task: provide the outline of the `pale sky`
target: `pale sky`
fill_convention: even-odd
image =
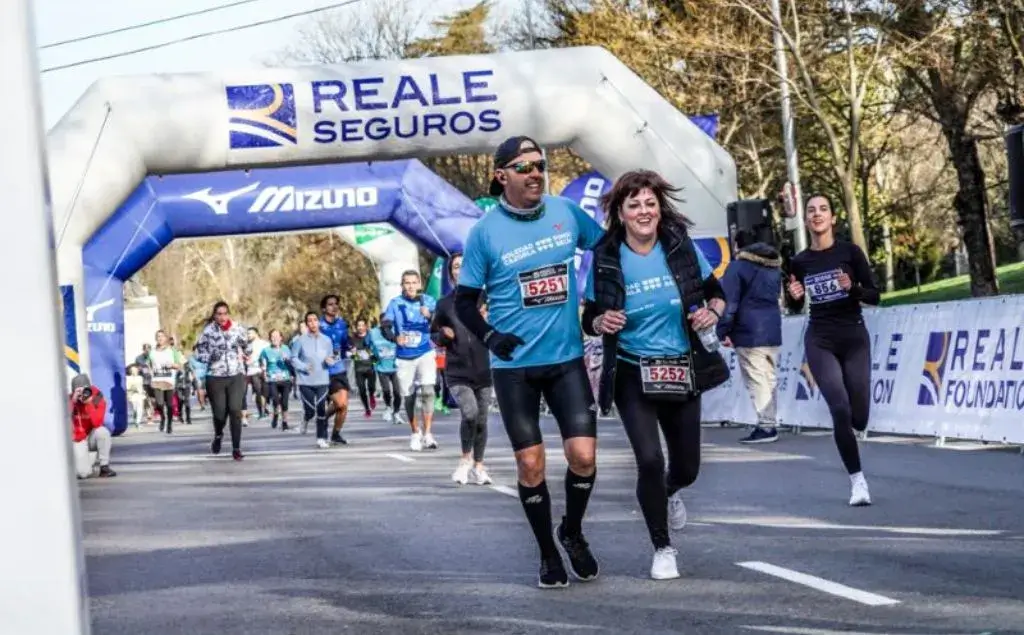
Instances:
[[[302,17],[290,20],[183,43],[156,50],[73,68],[43,73],[41,77],[45,123],[47,129],[53,126],[96,79],[114,75],[209,71],[220,71],[262,65],[276,53],[295,41],[297,29],[311,18]],[[339,0],[290,0],[284,3],[271,0],[261,0],[255,3],[160,25],[39,51],[39,69],[137,48],[198,33],[225,28],[334,4]],[[46,44],[225,4],[229,0],[175,0],[171,2],[156,2],[152,0],[34,0],[37,45],[42,47]],[[411,0],[416,4],[422,3],[425,32],[431,19],[474,5],[477,0]],[[515,6],[515,0],[498,0],[495,4],[499,11]],[[337,11],[361,12],[358,4]],[[362,5],[376,0],[361,0]]]

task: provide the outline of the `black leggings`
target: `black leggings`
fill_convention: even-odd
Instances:
[[[355,377],[359,396],[365,411],[370,412],[370,397],[376,392],[376,372],[371,368],[366,370],[355,370]]]
[[[863,431],[868,427],[870,408],[870,341],[868,332],[862,324],[852,327],[825,329],[817,328],[811,323],[805,333],[804,342],[807,361],[812,376],[828,406],[832,417],[834,439],[842,461],[849,475],[862,471],[858,446],[854,431]]]
[[[515,452],[544,443],[539,423],[541,396],[546,401],[559,427],[563,440],[578,437],[597,437],[596,411],[594,407],[594,397],[582,357],[565,363],[522,368],[501,368],[492,370],[495,394],[506,431]]]
[[[191,399],[193,392],[192,385],[187,385],[182,387],[178,387],[176,390],[179,402],[179,421],[186,421],[191,424]]]
[[[292,389],[292,385],[290,381],[276,381],[268,382],[269,395],[271,404],[274,409],[279,409],[283,416],[287,413],[289,396]]]
[[[155,405],[159,412],[160,416],[160,430],[170,433],[172,428],[173,412],[173,400],[174,390],[155,389],[154,388]]]
[[[267,385],[263,375],[249,375],[248,381],[252,388],[252,395],[259,415],[262,416],[265,414],[267,394]],[[247,403],[243,394],[243,409],[247,411]]]
[[[401,407],[401,394],[397,377],[397,372],[379,373],[383,397],[386,407],[391,408],[393,413],[397,415]]]
[[[614,401],[636,458],[637,475],[636,493],[654,548],[659,549],[670,545],[667,512],[668,497],[695,482],[699,473],[701,457],[701,400],[699,395],[684,402],[661,400],[645,395],[642,391],[639,367],[620,360],[617,364],[614,392]],[[659,427],[664,436],[668,452],[668,472],[666,477],[665,462],[659,436]]]
[[[206,380],[206,387],[213,414],[214,431],[216,437],[221,437],[225,426],[230,418],[230,433],[233,451],[240,448],[241,434],[242,406],[247,386],[245,375],[236,375],[228,377],[218,377],[208,376]]]

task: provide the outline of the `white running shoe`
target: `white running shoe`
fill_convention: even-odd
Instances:
[[[421,432],[416,432],[411,435],[410,446],[409,446],[411,451],[418,452],[422,451],[423,447],[423,436]]]
[[[331,447],[330,442],[326,439],[318,439],[317,442],[317,447],[320,449],[328,449]]]
[[[451,476],[453,481],[461,485],[467,484],[472,466],[472,462],[461,458],[457,467]]]
[[[849,501],[849,505],[854,507],[871,505],[870,495],[867,483],[862,473],[851,476],[851,496]]]
[[[424,435],[422,444],[424,449],[431,449],[435,450],[439,447],[437,442],[432,433],[428,433]]]
[[[483,466],[479,468],[474,468],[471,472],[471,476],[475,478],[476,484],[481,486],[493,484],[493,482],[487,471]]]
[[[666,580],[679,578],[680,576],[678,571],[676,558],[677,550],[670,546],[661,548],[655,551],[650,571],[651,578],[655,580]]]
[[[385,410],[385,411],[382,415],[382,417],[385,423],[391,424],[393,421],[393,417],[391,412],[387,410]]]
[[[668,498],[668,515],[669,525],[672,530],[681,530],[685,527],[687,520],[687,511],[682,496],[682,490],[679,490]]]

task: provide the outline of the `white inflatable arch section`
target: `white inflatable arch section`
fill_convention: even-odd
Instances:
[[[410,270],[419,271],[419,250],[413,241],[387,223],[375,223],[363,225],[352,225],[340,227],[335,230],[337,234],[371,261],[377,274],[380,305],[382,311],[386,308],[389,301],[402,293],[401,284],[402,273]],[[364,316],[374,321],[378,316]]]
[[[83,287],[82,247],[146,175],[361,160],[413,158],[444,154],[489,153],[507,136],[529,134],[545,147],[570,147],[611,179],[635,168],[651,168],[685,189],[685,211],[695,222],[695,236],[726,235],[726,205],[736,198],[736,170],[731,156],[610,53],[597,47],[276,69],[258,68],[233,72],[116,77],[97,81],[47,135],[47,149],[60,283],[73,285],[81,367],[90,368]]]

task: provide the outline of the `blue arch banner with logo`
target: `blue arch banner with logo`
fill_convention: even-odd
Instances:
[[[419,245],[438,254],[460,251],[472,225],[484,213],[468,198],[419,162],[410,160],[154,176],[148,176],[86,244],[83,251],[87,326],[91,356],[90,370],[93,383],[110,397],[107,424],[117,435],[126,430],[128,418],[124,381],[125,372],[123,282],[144,266],[174,239],[327,229],[348,225],[389,222]]]

